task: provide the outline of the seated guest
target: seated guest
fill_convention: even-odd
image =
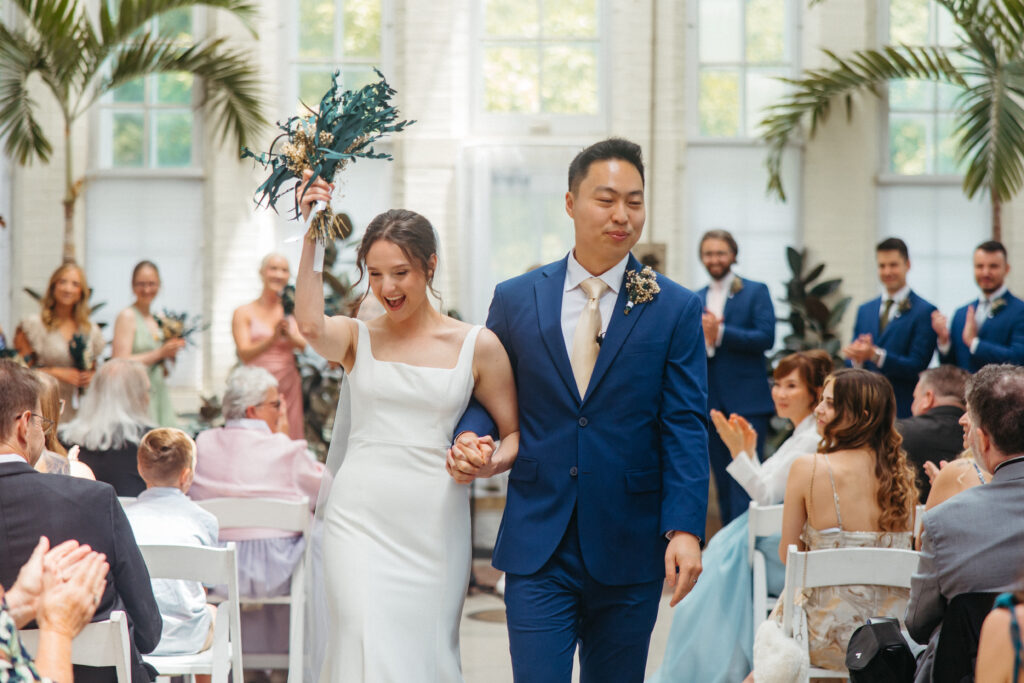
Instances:
[[[1020,625],[1024,620],[1024,590],[1013,593],[1003,593],[996,601],[996,607],[984,621],[979,643],[975,680],[979,683],[1015,683],[1024,677],[1024,664],[1022,638]]]
[[[35,467],[39,472],[70,475],[95,480],[95,476],[91,469],[77,458],[78,448],[74,447],[70,453],[64,447],[56,436],[65,404],[64,399],[60,398],[60,389],[58,381],[52,375],[36,370],[36,377],[42,386],[42,392],[40,396],[43,417],[52,422],[54,426],[46,433],[46,440],[43,453]]]
[[[185,496],[192,482],[196,457],[195,442],[181,430],[170,428],[159,428],[145,434],[138,447],[138,470],[147,487],[126,510],[136,541],[141,544],[168,545],[217,546],[218,526],[216,518]],[[163,622],[163,628],[159,644],[152,654],[159,655],[193,654],[207,649],[212,645],[215,608],[207,603],[206,594],[200,582],[168,579],[153,579],[152,584]]]
[[[897,421],[897,428],[903,437],[903,446],[908,458],[917,467],[917,481],[922,503],[926,500],[931,486],[930,479],[925,473],[925,463],[930,462],[936,465],[943,460],[954,461],[962,450],[962,432],[959,421],[964,412],[964,390],[969,374],[961,368],[950,365],[943,365],[920,372],[918,382],[913,391],[913,401],[910,407],[913,416]]]
[[[146,487],[138,472],[136,461],[139,440],[152,426],[148,412],[149,392],[149,380],[142,364],[124,359],[113,359],[103,365],[96,374],[89,393],[83,398],[79,412],[75,418],[61,429],[60,436],[62,443],[80,446],[79,459],[93,470],[97,480],[111,484],[119,497],[137,497]]]
[[[789,545],[796,545],[801,551],[845,547],[888,547],[910,549],[914,507],[917,500],[914,472],[900,447],[901,438],[895,428],[896,403],[891,385],[882,375],[861,369],[838,370],[825,381],[822,400],[814,411],[822,438],[819,453],[797,457],[790,470],[785,497],[780,558],[785,562]],[[907,597],[907,590],[880,586],[850,585],[809,589],[802,609],[806,611],[810,665],[835,671],[845,671],[846,648],[853,631],[870,617],[901,614]],[[783,605],[781,597],[769,619],[760,629],[778,628],[785,609],[797,609],[792,605]],[[755,676],[758,668],[769,666],[767,662],[754,660]]]
[[[992,476],[982,470],[968,447],[957,459],[950,462],[942,460],[937,467],[930,462],[926,463],[926,471],[931,483],[931,489],[925,504],[925,510],[929,510],[957,494],[970,488],[988,483]]]
[[[195,500],[224,497],[260,497],[292,500],[308,497],[311,511],[315,504],[324,468],[307,449],[305,440],[292,440],[288,435],[287,411],[277,388],[277,380],[264,368],[243,366],[231,373],[222,402],[226,422],[224,427],[202,431],[197,438],[198,462],[189,496]],[[220,541],[237,541],[239,589],[243,596],[263,597],[288,594],[291,575],[303,552],[302,538],[286,532],[269,529],[232,529],[220,531]],[[287,606],[282,606],[283,618],[273,618],[273,610],[247,611],[242,614],[243,652],[274,652],[287,642]],[[272,633],[267,630],[276,627],[285,629]]]
[[[32,469],[42,452],[49,423],[42,418],[39,400],[40,386],[32,371],[6,359],[0,362],[0,516],[0,585],[12,585],[21,566],[29,560],[42,535],[56,545],[72,539],[104,555],[110,569],[96,608],[95,620],[107,619],[112,610],[126,611],[131,637],[133,683],[143,683],[151,679],[139,654],[151,652],[159,640],[161,621],[144,561],[132,534],[131,528],[112,487],[106,484],[72,477],[44,475]],[[113,667],[95,668],[75,666],[74,683],[111,682],[117,678]]]
[[[993,475],[990,483],[962,492],[925,513],[920,563],[911,583],[911,594],[906,616],[906,628],[915,641],[929,645],[919,660],[915,682],[931,682],[932,665],[945,609],[950,600],[962,593],[1004,591],[1014,587],[1024,562],[1024,543],[1020,542],[1019,520],[1024,512],[1024,368],[1004,364],[983,366],[967,383],[967,411],[970,417],[968,439],[979,464]]]
[[[66,541],[51,549],[47,537],[41,537],[31,556],[18,573],[16,582],[6,593],[0,585],[0,680],[12,683],[23,683],[46,680],[72,682],[71,641],[89,622],[96,610],[97,598],[102,594],[109,566],[102,555],[72,540]],[[34,658],[24,649],[17,631],[33,621],[37,622],[38,640],[37,654]]]
[[[663,663],[657,674],[647,683],[656,683],[679,680],[726,683],[743,677],[752,666],[752,635],[753,587],[748,552],[749,512],[744,512],[716,534],[708,545],[702,560],[704,570],[695,586],[676,610]],[[717,410],[711,412],[715,427],[733,459],[726,469],[760,506],[781,503],[790,466],[798,456],[816,452],[819,438],[812,410],[820,399],[822,384],[833,367],[831,356],[821,349],[794,353],[782,359],[775,370],[772,395],[777,415],[795,425],[794,433],[762,464],[757,456],[758,436],[748,421],[735,414],[727,418]],[[757,546],[767,557],[768,591],[778,595],[784,580],[784,567],[776,560],[779,536],[758,540]],[[702,628],[692,627],[699,621]]]

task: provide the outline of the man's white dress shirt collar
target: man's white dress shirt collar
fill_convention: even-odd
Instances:
[[[12,453],[7,453],[5,454],[0,454],[0,464],[13,463],[23,463],[28,464],[25,458],[20,455]]]
[[[264,420],[249,418],[241,418],[239,419],[226,420],[225,424],[225,428],[237,428],[254,430],[259,431],[263,431],[267,433],[272,433],[269,427]]]

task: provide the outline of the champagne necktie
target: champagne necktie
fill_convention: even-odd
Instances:
[[[887,299],[880,317],[879,324],[879,333],[881,334],[885,329],[888,324],[891,310],[894,303],[894,299]]]
[[[608,289],[608,285],[598,278],[590,278],[580,283],[580,288],[586,293],[588,300],[580,316],[574,333],[571,358],[571,365],[581,398],[585,395],[597,359],[599,348],[597,338],[602,326],[599,304],[600,297]]]

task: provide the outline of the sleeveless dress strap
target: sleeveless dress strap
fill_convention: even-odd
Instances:
[[[836,515],[839,529],[842,530],[843,528],[841,517],[839,501],[837,490],[835,484],[833,472],[827,454],[823,454],[827,467],[832,489]]]
[[[972,459],[971,462],[976,472],[980,482],[980,484],[984,485],[986,483],[982,472],[979,466],[976,461]]]
[[[467,334],[462,344],[457,362],[456,367],[461,366],[466,358],[472,359],[475,348],[475,342],[483,326],[475,324]]]
[[[352,370],[353,372],[359,367],[361,358],[368,358],[372,359],[372,351],[370,347],[369,329],[364,322],[358,318],[354,318],[358,329],[356,355]]]

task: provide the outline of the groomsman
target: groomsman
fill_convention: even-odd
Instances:
[[[900,238],[889,238],[876,245],[876,258],[879,279],[883,288],[882,295],[860,306],[857,315],[852,342],[843,349],[843,353],[852,365],[883,374],[892,383],[897,403],[897,417],[902,419],[912,416],[911,405],[919,373],[929,366],[936,344],[936,333],[932,328],[931,317],[935,307],[912,291],[907,284],[907,274],[911,266],[907,246]]]
[[[978,299],[956,311],[950,326],[946,317],[938,311],[932,312],[932,326],[937,335],[940,362],[956,365],[972,373],[990,363],[1009,363],[1024,365],[1024,302],[1010,293],[1004,281],[1010,269],[1004,245],[997,241],[987,241],[977,246],[973,258],[975,279],[981,293]]]
[[[758,433],[758,456],[763,457],[763,443],[774,408],[767,375],[765,353],[774,345],[776,320],[769,290],[765,284],[741,278],[731,270],[737,259],[739,245],[727,230],[713,229],[702,235],[699,250],[700,258],[711,279],[710,284],[697,292],[704,306],[702,319],[708,368],[709,409],[717,409],[727,415],[736,413],[746,418]],[[750,499],[744,490],[725,470],[731,461],[730,451],[712,429],[709,438],[709,455],[718,493],[719,505],[723,526],[748,508]]]

